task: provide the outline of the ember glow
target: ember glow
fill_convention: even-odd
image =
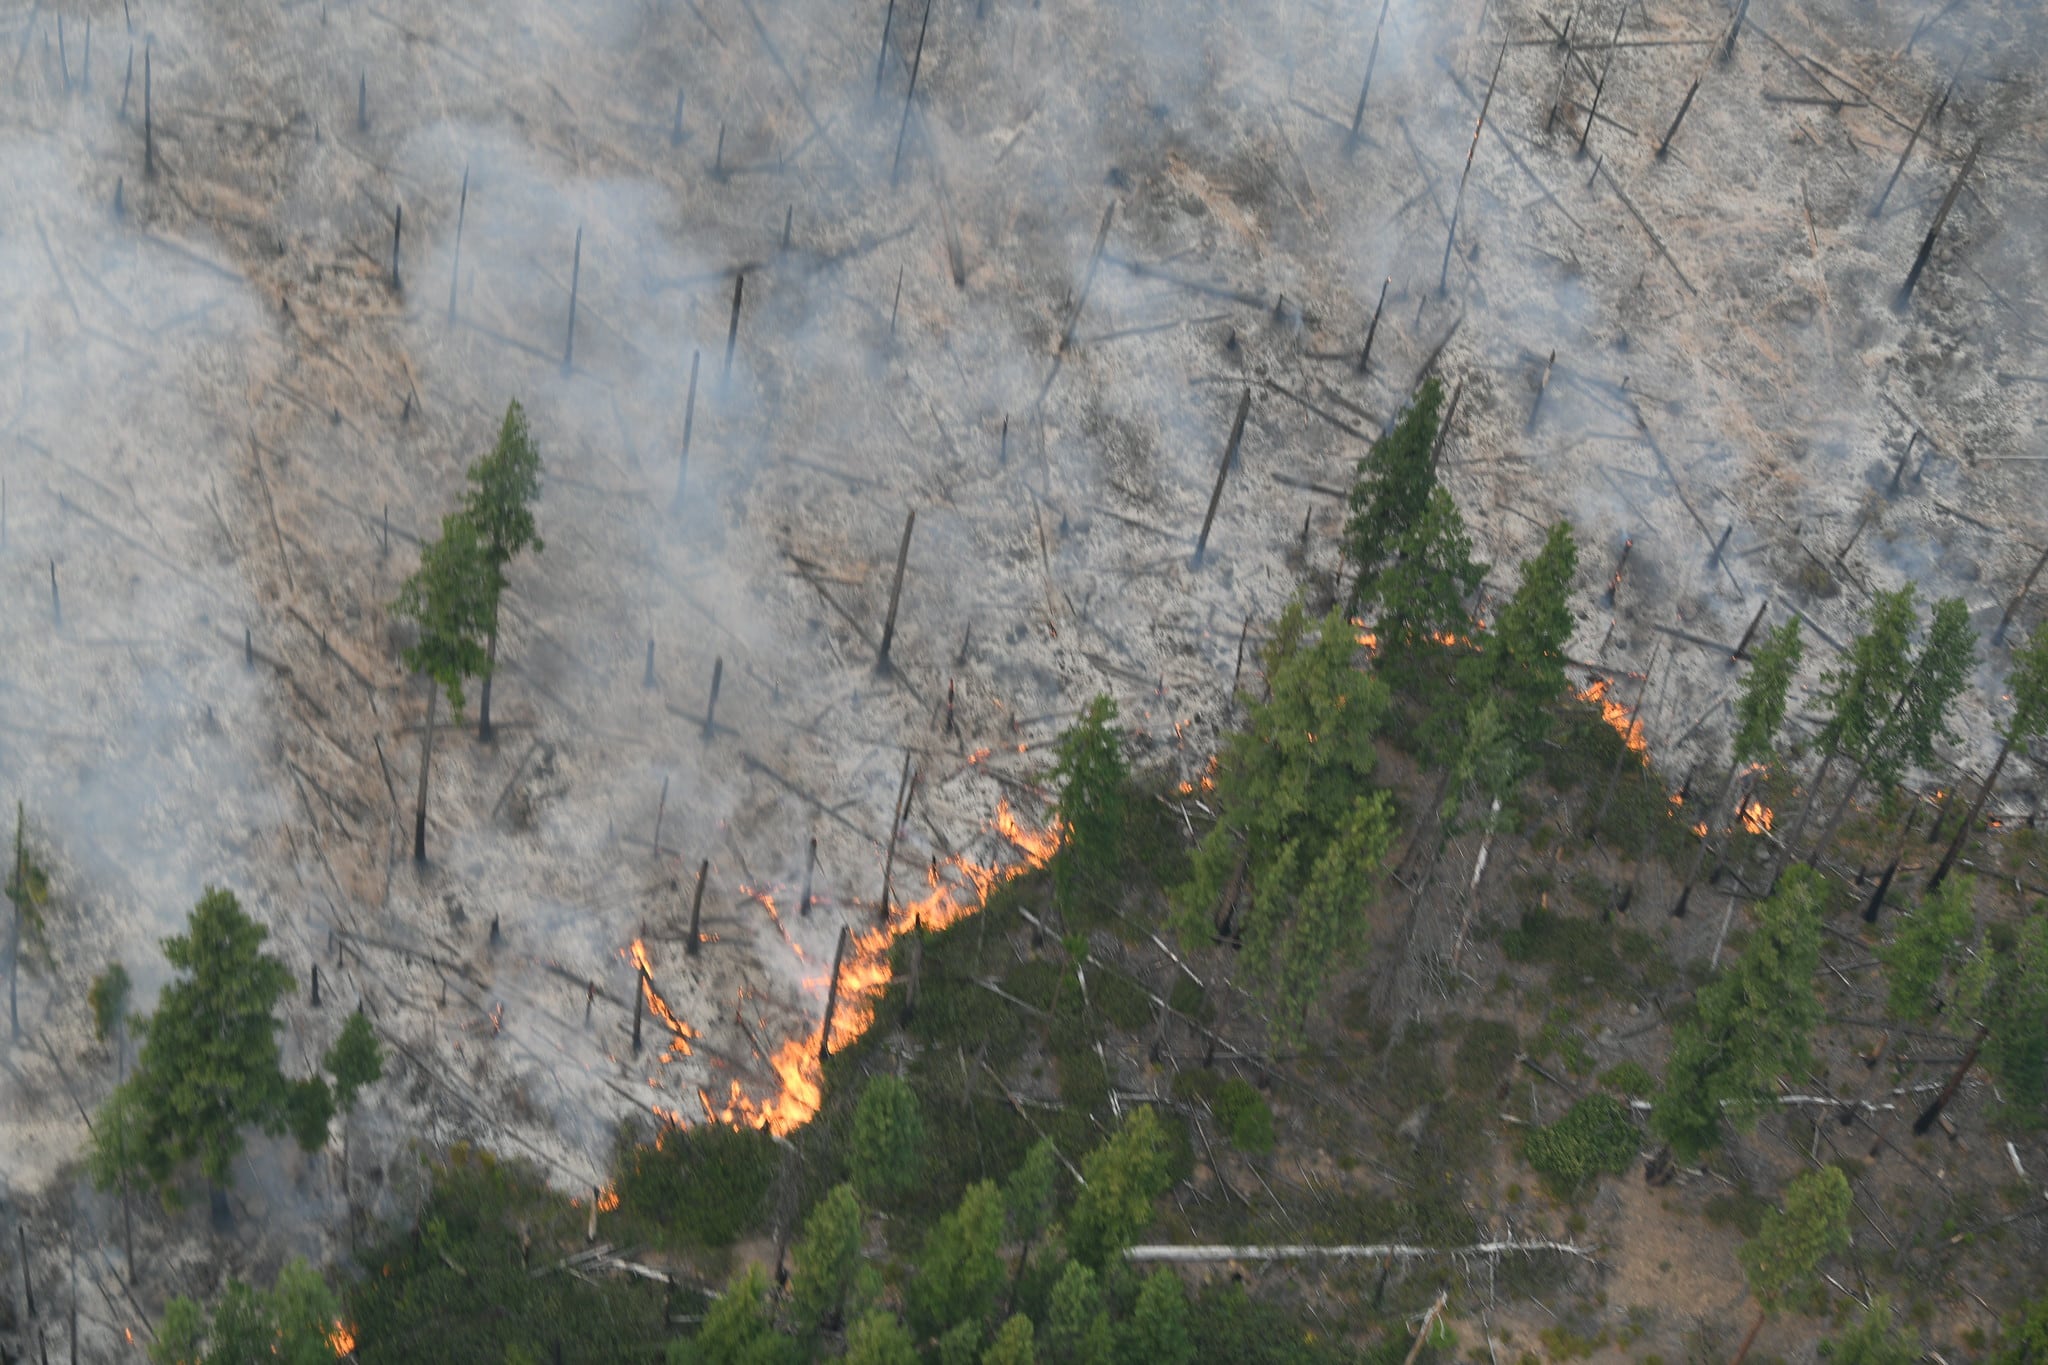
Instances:
[[[1640,754],[1647,754],[1647,742],[1640,719],[1632,720],[1627,708],[1611,697],[1612,683],[1608,678],[1595,679],[1586,689],[1576,693],[1581,700],[1598,705],[1605,723],[1621,735],[1629,748]]]
[[[352,1327],[337,1320],[332,1330],[327,1335],[327,1340],[337,1357],[345,1357],[354,1352],[356,1345],[356,1338]]]

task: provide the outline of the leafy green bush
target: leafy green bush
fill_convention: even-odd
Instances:
[[[1275,1144],[1272,1112],[1265,1100],[1251,1084],[1240,1078],[1233,1077],[1221,1083],[1212,1102],[1212,1109],[1228,1134],[1232,1145],[1242,1151],[1258,1154],[1271,1153]]]
[[[400,1228],[382,1245],[366,1248],[359,1260],[368,1272],[345,1287],[346,1317],[355,1329],[357,1359],[367,1364],[432,1361],[440,1365],[501,1365],[508,1359],[548,1360],[557,1345],[585,1360],[645,1359],[647,1345],[669,1336],[664,1311],[702,1312],[700,1298],[633,1278],[587,1282],[565,1274],[532,1273],[582,1247],[587,1210],[550,1190],[535,1169],[457,1145],[433,1172],[433,1187],[419,1213],[416,1233]],[[626,1205],[612,1219],[631,1213]]]
[[[1563,1198],[1577,1198],[1603,1173],[1615,1174],[1626,1170],[1638,1151],[1640,1134],[1623,1104],[1608,1094],[1596,1093],[1579,1101],[1557,1122],[1530,1130],[1524,1143],[1524,1156],[1553,1192]]]
[[[1453,1078],[1457,1089],[1469,1094],[1484,1094],[1498,1085],[1513,1063],[1520,1046],[1517,1032],[1511,1024],[1496,1020],[1474,1019],[1467,1026],[1453,1057]]]
[[[1121,973],[1098,965],[1087,972],[1089,1000],[1108,1022],[1121,1029],[1135,1031],[1151,1026],[1154,1021],[1154,1007],[1148,994],[1140,985]]]
[[[1550,966],[1552,988],[1560,994],[1578,996],[1618,993],[1633,982],[1653,986],[1671,981],[1676,971],[1652,938],[1640,931],[1589,918],[1562,915],[1541,906],[1524,911],[1517,926],[1501,936],[1502,951],[1512,962]]]
[[[1657,1088],[1656,1078],[1642,1065],[1630,1059],[1617,1064],[1602,1074],[1601,1081],[1606,1087],[1628,1097],[1641,1097],[1651,1095]]]
[[[1177,973],[1167,995],[1167,1000],[1170,1007],[1181,1014],[1200,1022],[1207,1023],[1213,1018],[1213,1009],[1208,1003],[1204,989],[1183,973]]]
[[[618,1197],[633,1212],[652,1221],[669,1240],[717,1247],[731,1244],[756,1222],[780,1161],[776,1145],[766,1131],[708,1123],[692,1128],[665,1127],[648,1142],[628,1141],[615,1159]]]

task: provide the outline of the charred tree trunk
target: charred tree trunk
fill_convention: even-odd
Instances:
[[[1766,1314],[1760,1309],[1758,1315],[1745,1336],[1732,1360],[1730,1365],[1742,1365],[1766,1321]]]
[[[1793,848],[1805,829],[1814,806],[1818,800],[1833,766],[1840,755],[1840,747],[1834,747],[1827,753],[1795,821],[1793,827],[1787,834],[1773,863],[1770,875],[1764,885],[1766,894],[1774,889]]]
[[[494,738],[491,714],[492,691],[498,643],[498,630],[494,611],[492,624],[487,637],[487,663],[482,677],[478,737],[481,742],[490,743]]]
[[[439,688],[438,682],[429,677],[429,700],[423,737],[422,757],[416,805],[414,836],[414,858],[416,863],[426,863],[426,828],[431,756]]]
[[[1976,821],[1980,815],[2011,752],[2014,742],[2013,734],[2008,733],[1991,770],[1938,867],[1927,883],[1927,891],[1931,893],[1938,888],[1948,874],[1967,843]]]
[[[1672,911],[1673,917],[1683,917],[1713,838],[1713,823],[1727,800],[1742,765],[1739,760],[1731,764],[1719,793],[1712,804],[1707,807],[1704,823],[1707,831],[1699,840],[1685,878],[1681,894]]]
[[[1990,1030],[1989,1024],[1981,1024],[1969,1048],[1932,1103],[1916,1118],[1912,1131],[1915,1136],[1924,1135],[1938,1120],[1945,1107],[1952,1099],[1968,1072],[1974,1065]]]

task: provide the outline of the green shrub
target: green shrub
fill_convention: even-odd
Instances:
[[[1121,1029],[1132,1031],[1148,1028],[1154,1021],[1154,1007],[1148,994],[1140,985],[1121,973],[1098,965],[1087,973],[1089,1000],[1108,1022]]]
[[[1640,1135],[1623,1103],[1604,1093],[1595,1093],[1579,1101],[1557,1122],[1530,1130],[1524,1143],[1524,1156],[1554,1193],[1564,1198],[1577,1198],[1602,1174],[1625,1171],[1638,1151]]]
[[[1110,1082],[1103,1060],[1093,1047],[1080,1047],[1058,1054],[1055,1059],[1060,1093],[1063,1101],[1075,1110],[1082,1113],[1107,1112]]]
[[[1167,1000],[1171,1008],[1183,1015],[1202,1023],[1209,1023],[1213,1017],[1213,1009],[1208,1003],[1204,989],[1183,973],[1177,972],[1168,993]]]
[[[536,1169],[458,1145],[432,1170],[433,1180],[413,1232],[398,1226],[385,1242],[365,1247],[358,1262],[368,1270],[342,1290],[364,1361],[408,1360],[450,1365],[500,1365],[519,1350],[545,1361],[550,1343],[574,1343],[577,1360],[644,1359],[645,1344],[667,1336],[666,1311],[703,1312],[701,1296],[632,1278],[587,1281],[563,1274],[532,1273],[583,1247],[587,1210],[550,1190]],[[607,1221],[631,1217],[634,1206],[624,1203]]]
[[[1047,958],[1031,958],[1012,966],[1003,976],[1001,986],[1009,994],[1039,1009],[1049,1011],[1053,1008],[1056,992],[1060,992],[1061,979],[1064,974],[1060,965]],[[1075,990],[1070,980],[1065,986],[1066,993]]]
[[[1212,1102],[1212,1108],[1234,1146],[1247,1153],[1264,1154],[1272,1152],[1275,1142],[1272,1113],[1265,1100],[1251,1084],[1238,1077],[1222,1081]]]
[[[1657,1088],[1656,1078],[1643,1066],[1629,1059],[1617,1064],[1601,1075],[1602,1084],[1622,1095],[1633,1098],[1651,1095]]]
[[[620,1200],[636,1213],[653,1221],[668,1239],[715,1247],[731,1244],[756,1222],[780,1161],[774,1139],[763,1130],[706,1124],[691,1128],[665,1127],[648,1142],[634,1142],[620,1150],[615,1179]]]
[[[1469,1023],[1453,1057],[1453,1078],[1457,1089],[1469,1094],[1482,1094],[1496,1087],[1513,1064],[1520,1045],[1514,1026],[1501,1021],[1476,1019]]]

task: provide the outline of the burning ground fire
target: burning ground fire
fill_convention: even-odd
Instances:
[[[989,828],[1020,854],[1020,861],[1003,866],[979,864],[958,855],[934,862],[927,871],[928,894],[892,905],[888,924],[852,934],[840,970],[830,1046],[834,1051],[853,1043],[873,1025],[877,1005],[891,979],[889,956],[894,941],[920,924],[927,930],[944,929],[975,912],[998,885],[1047,863],[1061,842],[1057,830],[1026,828],[1005,801],[999,803]],[[778,1093],[765,1101],[753,1101],[734,1080],[722,1106],[704,1089],[697,1094],[708,1121],[767,1128],[777,1136],[786,1135],[815,1115],[822,1101],[821,1023],[804,1037],[785,1040],[769,1061],[782,1084]],[[649,1010],[675,1034],[671,1048],[686,1056],[698,1032],[676,1016],[652,985],[651,966],[644,943],[636,939],[629,948]],[[653,1112],[680,1127],[687,1123],[678,1112],[654,1104]],[[805,990],[829,991],[827,975],[804,979]]]
[[[337,1357],[346,1357],[352,1354],[356,1346],[356,1338],[352,1327],[337,1320],[332,1331],[327,1334],[327,1341]]]
[[[1599,677],[1577,694],[1581,700],[1598,705],[1605,723],[1622,736],[1629,748],[1641,754],[1647,754],[1647,740],[1640,720],[1631,718],[1629,710],[1611,697],[1612,680]]]
[[[699,1036],[694,1028],[677,1017],[653,986],[651,960],[643,940],[636,938],[626,952],[636,969],[646,1005],[650,1011],[673,1035],[668,1050],[679,1056],[691,1056],[690,1041]]]

